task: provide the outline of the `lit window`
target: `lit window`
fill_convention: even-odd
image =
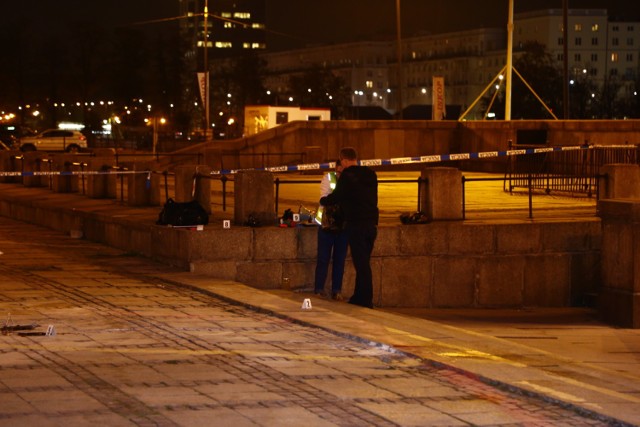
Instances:
[[[232,14],[228,12],[222,12],[221,15],[221,17],[226,18],[231,18],[232,16]]]
[[[578,23],[574,25],[574,31],[578,32],[582,31],[582,24]]]
[[[615,53],[615,52],[611,54],[611,62],[618,62],[619,58],[619,57],[618,53]]]
[[[265,25],[261,23],[253,23],[251,24],[252,28],[257,29],[264,29],[265,27]]]
[[[263,43],[255,43],[255,42],[251,44],[251,48],[254,49],[265,49],[266,47],[267,46]]]
[[[215,42],[215,47],[218,48],[232,48],[232,43],[230,42],[226,42],[219,41]]]
[[[226,22],[223,24],[224,28],[232,28],[235,26],[230,22]]]
[[[373,81],[367,80],[365,84],[367,88],[373,88]]]
[[[599,25],[597,24],[593,24],[591,28],[592,32],[597,32],[599,29]]]
[[[204,42],[201,40],[197,41],[197,47],[202,47],[204,46]],[[211,48],[212,46],[213,48],[213,43],[211,41],[207,41],[207,47]]]
[[[237,19],[249,19],[251,18],[251,14],[247,12],[234,12],[233,17]]]

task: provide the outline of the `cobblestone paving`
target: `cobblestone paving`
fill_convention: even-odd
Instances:
[[[606,425],[604,421],[591,419],[544,401],[499,390],[459,372],[443,369],[385,348],[368,345],[222,301],[160,280],[153,275],[169,268],[110,248],[71,238],[52,231],[0,218],[0,325],[41,325],[28,333],[45,331],[48,325],[55,325],[56,336],[20,335],[16,330],[0,336],[0,426],[84,426],[96,423],[111,426],[433,426],[503,425],[542,426]]]

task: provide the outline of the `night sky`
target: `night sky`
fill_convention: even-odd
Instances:
[[[269,39],[271,48],[300,47],[306,44],[329,43],[385,37],[395,37],[395,0],[267,0]],[[4,0],[0,14],[0,28],[5,28],[14,22],[31,22],[32,36],[45,37],[65,25],[79,21],[98,22],[106,27],[135,22],[174,17],[178,16],[178,0],[173,0]],[[437,33],[465,29],[506,25],[509,0],[401,0],[403,37],[422,32]],[[607,8],[610,15],[640,21],[640,3],[634,0],[569,0],[570,8]],[[515,11],[562,7],[562,0],[515,0]],[[151,29],[160,24],[147,24],[142,26]]]

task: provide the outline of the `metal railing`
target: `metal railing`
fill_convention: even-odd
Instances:
[[[505,178],[494,177],[474,178],[468,178],[464,176],[462,178],[462,220],[466,219],[466,182],[499,181],[503,181],[503,187],[506,187],[507,183],[507,179]],[[533,198],[535,191],[540,189],[540,187],[536,186],[535,180],[533,174],[527,174],[526,179],[526,185],[520,185],[527,190],[528,204],[528,218],[533,220]],[[594,176],[594,187],[596,196],[596,200],[599,200],[599,178],[602,178],[601,174]],[[539,194],[537,195],[544,196],[549,195],[551,192],[545,191],[543,195]],[[554,179],[550,175],[549,180]]]
[[[308,180],[282,180],[278,177],[274,180],[275,190],[275,211],[277,215],[279,212],[279,201],[280,185],[283,184],[318,184],[322,181],[316,180],[312,181]],[[417,210],[420,211],[421,201],[421,186],[428,181],[426,178],[419,177],[416,179],[379,179],[378,183],[417,183]]]
[[[529,203],[529,218],[533,218],[534,211],[532,200],[534,195],[543,196],[550,193],[547,188],[558,188],[558,184],[566,180],[577,180],[574,176],[547,173],[543,175],[532,173],[522,173],[518,186],[527,190]],[[505,174],[505,177],[462,177],[462,218],[466,220],[467,212],[467,199],[468,191],[467,184],[471,182],[494,181],[503,181],[503,190],[510,192],[514,187],[515,177]],[[614,157],[606,151],[589,151],[592,157],[600,156],[593,165],[603,162],[608,163],[614,161],[637,161],[637,147],[631,146],[613,153],[625,153],[623,158]],[[275,210],[277,215],[282,201],[280,189],[282,185],[316,185],[320,184],[320,179],[283,179],[277,176],[274,180],[275,200]],[[427,179],[420,177],[407,179],[379,179],[379,184],[402,184],[413,183],[417,184],[417,202],[416,211],[420,212],[424,196],[423,185]],[[221,182],[222,210],[226,211],[228,207],[228,200],[230,196],[228,189],[228,182],[234,180],[226,175],[219,175],[215,176],[205,174],[194,176],[194,179],[208,179]],[[112,166],[109,170],[115,172],[118,177],[119,191],[119,199],[124,203],[126,196],[126,188],[128,184],[124,173],[118,175],[119,171],[129,171],[125,166]],[[595,194],[597,200],[599,193],[599,183],[601,176],[595,173],[594,166],[589,166],[591,169],[589,175],[589,185],[590,191],[579,193],[591,197]],[[86,170],[87,163],[80,161],[69,162],[68,167],[73,168],[78,171],[81,185],[80,193],[86,195],[85,174],[80,173]],[[170,177],[175,175],[167,171],[149,171],[148,174],[163,174],[165,195],[169,198]],[[51,159],[39,159],[42,165],[37,168],[43,168],[46,163],[50,172],[53,168]],[[53,176],[48,174],[49,188],[53,188],[52,180]],[[23,156],[16,156],[16,161],[24,161]],[[576,186],[575,182],[571,181],[569,185]],[[401,192],[412,191],[404,188]],[[18,171],[21,165],[16,164]],[[584,183],[578,185],[584,187]],[[24,173],[24,162],[22,168]]]
[[[602,165],[615,163],[636,164],[640,163],[640,147],[636,145],[625,145],[623,146],[591,146],[585,150],[559,151],[533,154],[525,156],[512,156],[508,161],[505,176],[504,190],[512,192],[517,188],[531,188],[544,191],[548,194],[556,192],[592,197],[597,190],[599,169]],[[528,148],[519,144],[517,148]]]

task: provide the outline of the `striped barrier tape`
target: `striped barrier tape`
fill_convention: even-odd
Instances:
[[[563,146],[496,151],[417,156],[386,159],[376,159],[360,160],[359,165],[371,167],[393,165],[429,163],[502,157],[580,150],[586,150],[594,148],[613,148],[638,149],[636,145],[582,145],[578,146]],[[335,162],[325,162],[294,165],[287,165],[259,168],[211,170],[210,175],[228,175],[243,171],[256,170],[276,173],[332,169],[336,166]],[[0,171],[0,177],[61,176],[117,174],[151,174],[151,171],[28,171],[23,172],[17,171],[4,172]]]
[[[579,146],[570,146],[554,147],[532,148],[501,151],[431,155],[385,159],[378,159],[360,160],[359,165],[372,167],[379,166],[408,164],[429,163],[477,159],[483,159],[500,157],[555,152],[591,149],[597,146],[584,145]],[[315,163],[295,165],[289,165],[259,168],[243,169],[233,169],[212,171],[210,175],[221,175],[234,174],[241,171],[254,170],[274,172],[283,172],[306,171],[318,170],[335,168],[335,162],[328,162],[326,163]],[[597,147],[618,148],[631,148],[636,149],[636,146],[599,146]]]
[[[25,177],[48,176],[69,176],[92,175],[101,175],[136,174],[150,174],[150,171],[23,171],[25,172],[17,171],[10,171],[6,172],[0,171],[0,177]]]

